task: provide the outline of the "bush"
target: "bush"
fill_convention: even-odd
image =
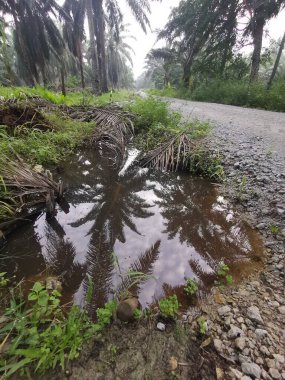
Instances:
[[[156,90],[156,95],[176,97],[186,99],[232,105],[259,108],[268,110],[285,112],[285,82],[275,82],[270,90],[266,90],[264,83],[256,83],[249,85],[248,81],[226,80],[214,79],[206,83],[201,84],[191,91],[182,88],[169,95],[164,90],[160,91]]]

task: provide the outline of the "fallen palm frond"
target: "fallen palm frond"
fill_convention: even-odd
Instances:
[[[42,131],[52,130],[53,128],[49,121],[35,108],[29,104],[19,103],[15,103],[10,101],[6,101],[1,103],[0,112],[0,125],[3,125],[7,127],[7,131],[11,134],[15,134],[15,130],[19,131],[22,127],[36,129]]]
[[[37,205],[46,203],[47,209],[48,212],[52,212],[54,207],[55,198],[62,196],[62,183],[59,184],[54,181],[50,172],[41,173],[34,170],[26,163],[22,159],[18,157],[14,160],[10,160],[7,156],[1,156],[0,161],[1,186],[4,190],[5,194],[5,207],[11,204],[10,210],[15,210],[15,215],[19,214],[22,209]]]
[[[125,153],[127,140],[134,134],[134,128],[132,120],[133,115],[117,106],[109,105],[102,107],[62,107],[63,111],[68,114],[69,117],[87,122],[95,122],[97,126],[91,138],[88,138],[87,145],[93,145],[102,144],[111,150],[113,150],[116,154],[122,160]]]
[[[139,164],[143,167],[148,167],[164,171],[176,171],[185,169],[188,163],[189,155],[193,143],[188,136],[188,135],[182,132],[157,148],[147,153],[140,159]]]

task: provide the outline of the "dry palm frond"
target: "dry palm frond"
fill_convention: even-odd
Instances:
[[[63,110],[72,118],[88,122],[94,121],[97,125],[97,126],[92,137],[88,139],[87,145],[96,145],[100,143],[103,144],[113,151],[121,158],[124,156],[127,140],[133,135],[134,129],[132,119],[133,115],[123,110],[117,106],[109,106],[97,107],[64,107]]]
[[[5,185],[6,191],[9,197],[14,204],[18,205],[18,208],[29,207],[39,203],[45,203],[60,195],[62,191],[62,186],[56,183],[48,172],[44,173],[40,173],[34,170],[19,157],[14,161],[3,155],[0,160],[0,173]]]
[[[157,148],[145,154],[140,160],[140,165],[144,167],[148,167],[160,170],[167,171],[176,171],[185,169],[188,161],[189,153],[191,150],[192,142],[188,136],[184,133],[180,133],[180,134],[172,138],[168,141]]]

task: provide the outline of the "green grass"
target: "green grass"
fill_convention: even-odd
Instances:
[[[150,90],[151,95],[166,96],[192,100],[209,102],[256,108],[268,110],[285,112],[285,81],[275,82],[270,90],[266,90],[264,83],[256,83],[249,86],[248,81],[242,81],[224,80],[213,79],[206,84],[204,83],[192,90],[178,89]]]
[[[73,105],[103,105],[108,104],[111,100],[114,102],[121,102],[132,99],[134,96],[132,93],[126,90],[122,90],[117,92],[113,92],[111,97],[111,92],[98,96],[93,95],[90,91],[86,90],[81,92],[76,91],[74,92],[68,92],[66,96],[63,96],[61,93],[52,91],[39,86],[33,88],[23,87],[4,87],[0,86],[0,96],[5,99],[16,98],[20,100],[25,100],[29,96],[38,96],[55,104],[72,106]]]
[[[50,115],[45,115],[48,120],[51,121],[54,127],[54,131],[42,132],[31,128],[24,130],[15,136],[11,136],[5,133],[5,128],[2,127],[2,133],[0,137],[0,156],[11,156],[15,152],[27,161],[33,164],[50,164],[57,163],[65,157],[73,152],[83,139],[87,135],[91,134],[94,129],[95,125],[91,123],[85,123],[68,119],[64,119],[58,115],[54,114],[48,114]]]

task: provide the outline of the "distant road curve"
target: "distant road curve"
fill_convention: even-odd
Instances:
[[[232,134],[233,139],[246,135],[250,138],[262,139],[268,148],[274,150],[281,159],[285,159],[285,113],[281,112],[276,112],[247,108],[220,104],[182,100],[173,98],[162,98],[168,101],[172,110],[178,111],[187,119],[197,118],[201,120],[208,121],[216,127],[219,136],[225,134],[230,138]]]

